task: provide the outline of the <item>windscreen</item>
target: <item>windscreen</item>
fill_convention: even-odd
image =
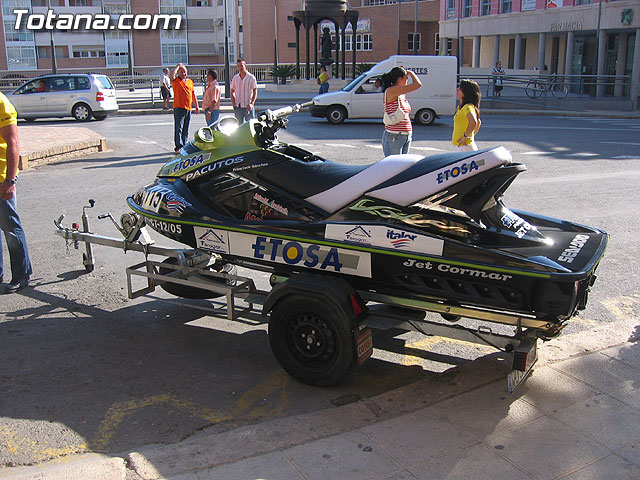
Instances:
[[[360,81],[364,78],[366,74],[364,73],[345,86],[342,90],[345,91],[351,91],[355,86],[359,84]]]

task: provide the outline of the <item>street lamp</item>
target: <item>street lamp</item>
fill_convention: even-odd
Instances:
[[[413,55],[417,55],[417,43],[418,33],[417,29],[418,21],[418,0],[415,0],[415,7],[414,22],[414,26],[413,51]]]
[[[456,46],[457,54],[457,75],[460,76],[461,60],[461,45],[460,28],[460,24],[462,5],[462,0],[458,1],[457,24],[457,48]]]
[[[277,23],[277,0],[274,0],[274,73],[278,65],[278,44],[277,40],[278,36]],[[277,84],[278,80],[277,76],[274,75],[274,83]]]

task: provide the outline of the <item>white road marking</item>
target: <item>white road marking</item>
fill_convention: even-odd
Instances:
[[[640,146],[640,143],[626,142],[608,142],[604,141],[606,142],[598,142],[601,143],[606,144],[623,145]]]
[[[526,178],[518,178],[518,184],[529,185],[556,183],[565,183],[569,181],[574,184],[581,182],[588,182],[597,181],[605,179],[623,178],[627,179],[630,177],[640,177],[640,171],[627,171],[611,172],[605,172],[581,174],[571,173],[571,174],[554,177]]]
[[[136,140],[135,143],[144,144],[158,144],[158,142],[154,141]]]
[[[530,152],[515,153],[514,151],[515,154],[522,155],[548,155],[553,153],[554,152],[536,151],[528,151]]]
[[[600,155],[596,153],[580,152],[576,152],[578,153],[573,153],[567,154],[567,156],[586,157],[590,157]]]
[[[334,143],[328,143],[324,144],[324,145],[332,147],[337,147],[352,148],[356,148],[355,146],[350,144]]]
[[[375,144],[366,144],[367,147],[377,149],[382,149],[383,147],[381,145]]]
[[[636,155],[623,155],[619,156],[611,157],[614,159],[619,159],[623,160],[630,159],[636,160],[634,159],[640,159],[640,156]]]
[[[427,147],[411,146],[411,149],[419,150],[432,151],[445,151],[447,150],[431,147]]]

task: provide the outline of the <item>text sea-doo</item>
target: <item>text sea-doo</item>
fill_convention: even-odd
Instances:
[[[191,247],[219,255],[223,262],[271,272],[275,282],[305,273],[305,278],[338,278],[357,294],[353,300],[366,312],[365,302],[394,300],[396,304],[418,309],[423,304],[443,306],[449,320],[458,319],[457,314],[535,329],[537,338],[552,338],[577,310],[584,309],[597,266],[608,242],[605,231],[505,207],[500,197],[525,166],[513,162],[507,149],[500,147],[473,152],[436,154],[426,157],[415,155],[392,155],[370,165],[345,165],[321,158],[304,149],[278,142],[274,133],[286,124],[286,115],[300,109],[300,105],[266,113],[238,127],[231,119],[224,119],[214,128],[201,128],[175,159],[163,166],[155,180],[127,199],[131,208],[159,233]],[[319,358],[303,358],[310,347],[293,343],[291,357],[310,362],[334,353],[325,350],[313,351]],[[305,321],[292,319],[283,329],[305,333]],[[329,383],[319,376],[302,379],[311,383]],[[287,371],[300,378],[283,359],[276,355]]]

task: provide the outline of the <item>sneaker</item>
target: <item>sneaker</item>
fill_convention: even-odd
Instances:
[[[8,294],[17,292],[27,286],[28,286],[29,282],[29,277],[16,281],[13,281],[5,286],[4,293],[4,294]]]

